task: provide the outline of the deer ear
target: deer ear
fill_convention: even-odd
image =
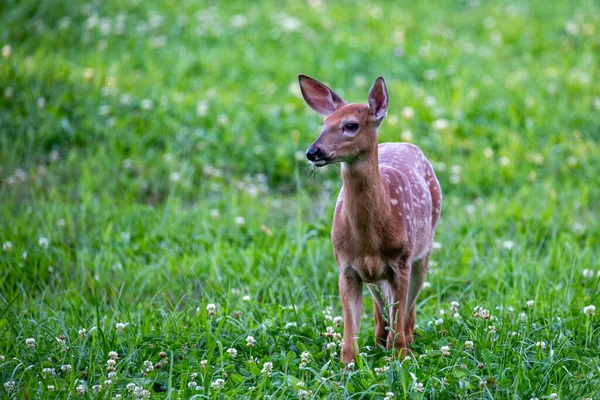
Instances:
[[[303,97],[306,102],[313,110],[322,115],[327,116],[331,114],[339,108],[346,104],[344,100],[332,90],[324,84],[314,79],[302,74],[298,75],[299,83]]]
[[[387,112],[388,106],[388,98],[387,89],[383,77],[379,76],[374,83],[372,87],[369,92],[368,98],[368,102],[371,113],[373,114],[378,121],[382,121],[385,117]]]

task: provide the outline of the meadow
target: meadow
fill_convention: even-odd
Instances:
[[[597,399],[600,395],[600,42],[600,4],[596,1],[441,0],[422,2],[291,0],[281,1],[129,0],[125,1],[5,0],[0,10],[0,398],[50,399],[225,398]],[[417,337],[407,358],[399,358],[374,344],[372,307],[366,290],[360,357],[346,368],[339,359],[341,325],[336,266],[329,235],[340,178],[338,165],[312,171],[303,155],[320,131],[321,118],[302,101],[295,76],[300,72],[325,82],[348,101],[365,103],[370,85],[379,74],[385,76],[390,98],[389,113],[380,130],[380,141],[415,142],[433,163],[445,198],[427,283],[417,302]]]

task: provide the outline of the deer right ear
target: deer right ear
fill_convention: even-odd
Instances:
[[[299,83],[303,97],[306,102],[313,110],[322,115],[327,116],[331,114],[339,108],[346,104],[344,100],[332,90],[324,84],[312,78],[302,74],[298,75]]]

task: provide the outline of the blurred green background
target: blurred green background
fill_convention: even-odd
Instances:
[[[582,307],[597,303],[598,283],[600,232],[600,5],[595,1],[437,1],[433,2],[217,1],[97,1],[93,2],[8,0],[0,4],[0,198],[0,311],[0,351],[9,359],[26,350],[24,339],[35,334],[51,343],[60,332],[75,339],[79,328],[95,326],[105,338],[77,356],[85,361],[96,347],[121,346],[128,354],[152,352],[140,344],[150,336],[175,349],[188,340],[210,341],[203,327],[190,339],[180,326],[194,327],[196,308],[215,301],[231,311],[243,306],[229,291],[236,287],[257,301],[246,312],[242,330],[272,338],[279,330],[261,331],[265,319],[282,322],[281,305],[297,305],[296,322],[314,334],[315,314],[330,305],[338,311],[337,274],[328,236],[339,183],[339,166],[311,172],[302,154],[320,132],[321,119],[301,99],[295,76],[300,72],[325,82],[349,102],[365,102],[369,87],[379,74],[385,77],[390,97],[389,115],[380,130],[380,141],[407,141],[417,144],[433,163],[445,196],[430,276],[431,287],[422,294],[418,320],[423,329],[420,350],[428,349],[444,336],[427,324],[450,301],[459,298],[467,310],[486,301],[490,309],[520,308],[531,298],[540,306],[533,342],[570,339],[573,347],[563,356],[570,361],[588,355],[586,362],[598,366],[598,321],[593,319],[591,334],[573,329],[585,323]],[[537,385],[548,394],[560,388],[571,396],[587,395],[592,381],[598,387],[597,367],[577,377],[560,378],[564,365],[552,364]],[[497,371],[520,364],[507,354],[487,375],[498,378],[497,396],[527,393],[535,378],[526,374],[522,386]],[[117,321],[129,321],[137,330],[127,339],[108,333]],[[284,346],[284,335],[256,354],[267,357]],[[472,386],[457,385],[453,390],[485,396],[475,377]],[[0,366],[4,379],[15,379],[13,360]],[[21,387],[30,386],[39,379],[34,372],[23,372]],[[214,348],[200,344],[194,366]],[[371,322],[363,324],[363,343],[372,340]],[[515,323],[516,317],[502,314],[496,325]],[[439,368],[430,364],[431,370],[415,369],[421,379]],[[312,394],[335,396],[335,385]],[[554,327],[556,314],[572,325]],[[73,389],[78,381],[65,379],[62,384]],[[174,327],[166,337],[161,329],[171,323]]]

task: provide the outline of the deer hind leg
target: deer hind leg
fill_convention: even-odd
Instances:
[[[344,326],[343,341],[341,351],[341,358],[344,363],[348,363],[355,360],[358,349],[358,338],[362,313],[362,280],[354,270],[350,267],[345,267],[340,270],[339,283],[339,288],[341,300],[344,322]]]
[[[413,264],[410,275],[410,283],[408,292],[407,305],[405,328],[405,335],[407,343],[411,343],[414,339],[414,334],[416,319],[416,299],[425,281],[427,275],[429,258],[429,253]]]
[[[380,285],[367,285],[373,297],[375,324],[375,339],[376,345],[386,346],[387,342],[388,331],[387,326],[388,326],[387,315],[387,300]]]

